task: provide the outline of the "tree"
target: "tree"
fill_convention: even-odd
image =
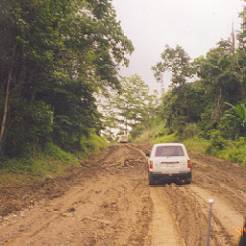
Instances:
[[[240,14],[242,21],[241,29],[238,36],[238,41],[235,45],[235,39],[222,40],[204,56],[196,58],[192,62],[184,50],[179,45],[174,49],[167,46],[161,56],[163,60],[153,67],[155,77],[160,81],[163,73],[169,71],[172,73],[172,82],[171,87],[168,92],[163,95],[160,109],[161,117],[164,122],[166,127],[172,131],[177,131],[182,134],[188,123],[194,129],[198,126],[204,136],[209,137],[210,133],[214,131],[225,138],[234,139],[245,135],[245,109],[246,87],[246,51],[245,47],[246,39],[246,7],[244,7],[242,13]],[[229,110],[226,106],[231,105]],[[196,80],[192,79],[193,74]]]
[[[146,83],[142,80],[140,76],[136,75],[131,75],[133,76],[123,78],[121,83],[122,87],[118,94],[117,92],[111,94],[107,101],[111,107],[104,107],[104,112],[106,128],[116,128],[121,131],[129,133],[136,125],[141,124],[146,127],[149,121],[154,115],[157,104],[157,100],[156,95],[149,93],[149,89]],[[109,122],[111,124],[106,124]]]
[[[134,126],[139,123],[146,119],[150,118],[151,113],[153,113],[152,108],[154,106],[152,102],[153,97],[149,95],[149,88],[141,78],[137,75],[134,75],[123,79],[122,84],[122,89],[119,94],[115,99],[113,103],[115,106],[115,108],[118,112],[118,116],[117,120],[126,132]]]
[[[154,66],[152,68],[154,72],[154,75],[158,81],[161,81],[163,73],[169,71],[171,72],[172,76],[171,82],[173,87],[177,86],[182,85],[186,82],[187,78],[190,78],[192,75],[192,69],[190,61],[191,61],[190,57],[188,55],[181,46],[177,45],[176,48],[172,48],[167,45],[165,49],[161,54],[161,57],[162,61],[158,63]]]
[[[241,96],[242,98],[246,98],[246,6],[244,6],[243,10],[240,15],[242,22],[241,26],[241,30],[239,33],[238,37],[239,43],[239,47],[237,53],[236,66],[239,77],[241,84]]]
[[[205,89],[201,82],[197,81],[198,82],[188,83],[183,85],[177,88],[174,88],[163,95],[161,105],[160,113],[161,117],[164,121],[166,126],[173,132],[177,131],[181,134],[187,124],[197,123],[201,120],[201,116],[207,103],[207,99],[205,93]]]
[[[81,144],[80,137],[88,134],[91,128],[95,128],[98,133],[101,127],[100,116],[97,110],[95,96],[98,91],[109,88],[121,88],[118,72],[121,64],[127,65],[127,54],[131,53],[133,49],[132,44],[124,34],[118,21],[110,0],[95,1],[79,0],[61,0],[57,1],[49,0],[2,0],[0,4],[0,50],[1,54],[0,61],[0,115],[1,119],[0,132],[0,145],[5,153],[16,154],[12,149],[17,149],[21,144],[28,145],[38,145],[47,143],[48,139],[69,150],[79,149]],[[45,124],[49,124],[51,119],[52,125],[48,132],[35,136],[36,129],[42,129]],[[47,122],[37,120],[37,111]],[[20,132],[26,132],[29,136],[23,136]],[[15,144],[16,148],[10,148]]]
[[[242,128],[242,132],[244,131],[246,134],[246,105],[245,103],[241,103],[236,105],[231,105],[233,104],[226,103],[230,108],[229,112],[228,110],[225,116],[232,119],[238,124],[239,128]]]
[[[245,52],[246,44],[246,6],[244,6],[244,7],[241,13],[240,12],[241,22],[241,30],[238,36],[239,41],[239,45],[240,49],[244,49]],[[246,1],[244,1],[245,2],[246,4]]]

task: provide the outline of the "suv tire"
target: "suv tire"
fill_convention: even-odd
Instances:
[[[192,180],[192,178],[188,178],[185,183],[187,184],[191,184]]]
[[[153,176],[150,172],[148,176],[149,184],[150,185],[154,185],[155,183],[155,181]]]

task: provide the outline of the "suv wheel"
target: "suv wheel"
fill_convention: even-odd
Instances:
[[[192,180],[192,178],[188,178],[185,183],[187,184],[191,184]]]
[[[155,181],[153,176],[150,172],[148,176],[149,184],[150,185],[154,185],[155,183]]]

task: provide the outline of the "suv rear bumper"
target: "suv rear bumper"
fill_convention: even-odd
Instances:
[[[152,179],[156,179],[157,181],[157,179],[162,180],[166,182],[180,181],[183,180],[191,180],[192,178],[192,172],[177,173],[173,174],[165,174],[161,173],[149,172],[149,177],[150,175]]]

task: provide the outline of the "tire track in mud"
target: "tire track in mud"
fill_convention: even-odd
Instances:
[[[175,245],[183,246],[185,245],[184,241],[178,232],[177,228],[177,224],[172,216],[171,216],[169,207],[166,205],[168,204],[167,197],[163,192],[162,187],[151,186],[150,189],[150,195],[153,205],[151,222],[149,222],[149,226],[148,239],[144,246],[177,246]],[[146,167],[146,171],[148,170],[147,159],[145,153],[145,148],[144,150],[133,145],[128,144],[126,147],[136,152],[143,158],[144,158]],[[145,183],[148,184],[147,178]]]
[[[233,207],[228,204],[226,200],[218,198],[211,193],[195,185],[189,186],[189,191],[196,199],[201,205],[204,214],[207,215],[208,213],[208,205],[207,200],[214,197],[214,202],[212,212],[212,237],[215,241],[216,245],[227,246],[238,245],[239,238],[239,234],[236,232],[235,228],[239,228],[243,222],[243,218],[240,214],[235,211]]]
[[[188,246],[202,245],[205,239],[205,233],[207,223],[206,221],[206,217],[202,211],[201,206],[199,202],[197,202],[196,198],[190,194],[187,187],[179,187],[174,185],[170,185],[163,188],[163,193],[166,195],[169,208],[173,218],[173,221],[175,221],[178,232],[180,236],[184,241],[184,244]]]
[[[240,235],[240,230],[242,230],[244,217],[246,219],[246,168],[240,167],[239,165],[213,157],[198,155],[200,154],[192,154],[195,165],[193,173],[194,173],[194,184],[203,189],[203,193],[205,191],[215,198],[215,207],[218,206],[219,207],[216,212],[217,215],[219,215],[217,219],[221,222],[228,232],[228,234],[232,241],[232,245],[238,245],[237,239]],[[220,211],[224,211],[222,215]]]
[[[174,185],[162,187],[163,193],[167,198],[168,203],[173,219],[177,224],[177,229],[184,240],[187,246],[200,245],[205,245],[207,232],[208,214],[208,205],[207,200],[211,197],[215,199],[212,226],[213,224],[212,245],[225,246],[238,246],[239,238],[243,223],[243,217],[246,216],[246,169],[232,163],[212,157],[192,154],[192,159],[194,163],[193,176],[193,180],[192,185],[186,186],[178,186]],[[138,146],[146,152],[150,149],[148,145]]]
[[[181,186],[169,185],[171,186],[163,187],[162,191],[166,195],[170,211],[172,215],[173,219],[176,223],[177,229],[181,237],[184,241],[184,245],[191,246],[205,245],[207,237],[208,223],[208,204],[206,198],[210,197],[205,196],[201,197],[200,195],[202,191],[196,187],[188,186],[183,187]],[[213,211],[212,224],[212,228],[211,245],[218,246],[228,246],[237,245],[238,240],[237,236],[232,234],[236,231],[232,231],[233,227],[232,225],[228,225],[224,226],[224,222],[228,222],[228,220],[225,220],[222,215],[218,216],[217,209]]]
[[[125,146],[114,146],[106,151],[92,163],[84,163],[90,168],[84,168],[81,173],[82,179],[74,186],[70,187],[67,192],[60,197],[40,203],[28,210],[18,213],[14,216],[6,217],[0,225],[0,246],[3,241],[5,246],[12,245],[87,245],[103,245],[107,246],[114,245],[146,245],[151,217],[152,209],[152,204],[149,192],[149,188],[146,181],[147,175],[145,163],[145,159],[137,152]]]
[[[67,188],[60,196],[53,199],[46,199],[28,210],[7,218],[0,223],[0,244],[5,241],[4,245],[83,245],[97,245],[104,246],[119,245],[154,246],[165,245],[170,246],[177,245],[196,246],[205,245],[207,232],[208,214],[207,198],[212,196],[216,202],[213,212],[212,246],[235,246],[237,237],[232,231],[234,227],[240,226],[242,216],[245,212],[246,198],[245,170],[213,159],[196,156],[193,173],[194,181],[192,185],[178,186],[174,185],[149,187],[147,180],[146,158],[143,152],[136,146],[125,144],[111,146],[100,155],[89,161],[83,163],[81,172],[76,175],[76,182]],[[48,189],[52,196],[52,186]]]
[[[176,246],[178,245],[183,246],[185,245],[178,232],[176,223],[174,223],[175,220],[171,214],[167,204],[168,204],[167,197],[163,192],[163,187],[151,187],[150,190],[151,198],[153,202],[153,209],[152,220],[150,229],[149,233],[152,239],[151,245],[156,246]]]
[[[246,168],[242,168],[226,161],[219,160],[215,158],[211,157],[201,157],[198,155],[194,155],[194,161],[195,167],[193,172],[194,176],[194,183],[203,188],[229,201],[235,210],[246,217]]]

